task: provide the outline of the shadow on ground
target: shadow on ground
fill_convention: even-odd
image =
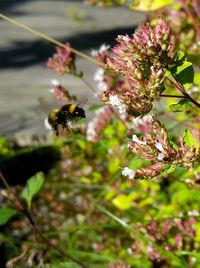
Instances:
[[[0,11],[3,12],[7,12],[11,13],[13,12],[13,8],[18,5],[21,5],[26,2],[38,1],[36,0],[0,0]],[[83,0],[72,0],[75,2],[83,2]],[[55,2],[55,0],[45,0],[48,2]],[[69,2],[71,1],[65,0],[65,2]]]
[[[1,49],[0,54],[0,67],[1,69],[17,67],[25,67],[42,62],[47,61],[48,57],[52,56],[55,50],[53,45],[46,41],[41,40],[37,40],[32,42],[15,42],[11,48]],[[115,44],[115,40],[118,34],[130,34],[134,32],[135,28],[133,27],[129,28],[111,29],[113,30],[100,31],[93,33],[84,33],[61,40],[59,41],[64,42],[69,41],[72,45],[75,48],[82,51],[94,49],[99,48],[102,43],[110,44],[111,46]]]
[[[0,8],[1,12],[12,12],[12,10],[15,6],[20,4],[20,5],[26,2],[31,1],[29,0],[1,0],[0,3]]]

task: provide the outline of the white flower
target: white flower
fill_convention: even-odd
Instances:
[[[146,123],[151,123],[153,121],[153,117],[152,117],[153,115],[149,113],[149,114],[146,115],[142,117],[139,117],[133,118],[132,122],[133,122],[135,126],[142,125]]]
[[[200,214],[197,210],[192,210],[194,211],[189,211],[188,214],[188,216],[194,216],[198,217]]]
[[[129,178],[130,179],[134,179],[136,171],[135,173],[135,171],[130,169],[127,167],[125,167],[122,171],[122,175]]]
[[[162,75],[162,69],[156,70],[154,66],[151,66],[150,68],[152,72],[157,74],[159,76],[161,73]]]
[[[60,82],[58,80],[54,79],[52,80],[51,81],[52,85],[57,86],[61,85],[60,84]]]
[[[161,153],[164,152],[164,149],[161,143],[157,142],[155,145],[155,146]]]
[[[98,50],[91,49],[93,50],[91,50],[91,55],[94,57],[98,56]]]
[[[102,44],[99,49],[100,50],[96,50],[92,49],[91,54],[93,57],[99,56],[97,55],[103,52],[106,51],[111,47],[109,45],[103,44]]]
[[[101,53],[108,50],[110,47],[109,45],[103,44],[102,44],[99,50],[99,53]]]
[[[153,43],[149,40],[147,43],[147,44],[149,47],[153,46]]]
[[[130,39],[128,35],[124,35],[126,36],[122,36],[122,40],[126,42],[128,42]]]
[[[88,142],[89,141],[93,141],[93,137],[96,135],[95,126],[95,122],[92,121],[88,124],[87,128],[87,132],[86,133]]]
[[[163,160],[165,156],[164,155],[163,153],[159,153],[157,157],[158,160],[161,161]]]
[[[95,74],[94,75],[93,79],[98,82],[97,85],[98,92],[94,94],[96,95],[94,96],[97,96],[103,92],[107,90],[108,87],[106,82],[102,81],[104,80],[104,69],[102,68],[98,68]]]
[[[109,101],[112,106],[116,106],[121,105],[121,103],[117,95],[113,95],[109,96]]]
[[[146,141],[142,141],[136,136],[138,135],[132,135],[132,141],[135,142],[140,145],[146,145],[147,144]]]
[[[96,81],[100,82],[103,81],[104,77],[104,69],[102,68],[98,68],[94,75],[93,79]]]
[[[120,114],[126,114],[126,109],[124,104],[122,103],[121,102],[118,97],[117,95],[112,95],[110,96],[109,97],[109,101],[111,105],[111,106],[115,106],[118,110]]]
[[[108,88],[108,86],[106,82],[102,81],[97,84],[97,88],[99,93],[106,91]]]

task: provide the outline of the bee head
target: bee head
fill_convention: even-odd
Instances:
[[[76,107],[73,113],[74,115],[81,118],[85,118],[86,117],[85,112],[86,111],[82,110],[84,109],[77,106]]]

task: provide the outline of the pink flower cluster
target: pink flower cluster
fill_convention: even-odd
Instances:
[[[71,96],[66,88],[61,85],[57,80],[52,80],[53,88],[50,90],[54,95],[57,100],[62,103],[67,103],[72,100],[76,100],[76,97],[75,96]]]
[[[65,48],[61,47],[56,47],[56,53],[50,58],[49,59],[46,66],[52,69],[57,73],[61,75],[65,74],[66,73],[75,73],[76,68],[75,65],[75,54],[71,51],[71,47],[70,43],[67,42]]]
[[[179,250],[193,250],[194,242],[193,244],[196,233],[195,225],[196,221],[195,216],[190,216],[189,212],[188,215],[189,216],[176,218],[170,220],[166,220],[159,222],[153,221],[147,225],[147,231],[152,240],[166,249],[172,252]],[[154,248],[150,242],[147,246],[147,252],[150,259],[155,262],[161,262],[165,258],[160,255],[156,248]]]
[[[126,106],[126,111],[128,114],[137,116],[146,114],[152,109],[154,97],[157,97],[163,88],[163,84],[165,69],[167,66],[173,62],[174,50],[174,46],[173,39],[170,35],[170,29],[167,23],[163,20],[159,20],[156,26],[152,27],[148,23],[141,27],[134,33],[132,37],[127,36],[118,36],[117,40],[119,44],[113,48],[114,57],[107,57],[107,67],[116,73],[123,76],[125,80],[127,80],[126,84],[117,91],[113,91],[112,89],[107,89],[105,95],[108,101],[110,96],[117,94],[120,101],[122,103]]]
[[[131,142],[128,146],[129,151],[135,154],[144,159],[152,161],[152,165],[134,171],[134,178],[152,178],[158,175],[168,167],[169,165],[175,167],[180,166],[184,167],[188,169],[192,168],[194,164],[197,160],[198,154],[195,147],[189,147],[184,144],[182,136],[179,140],[179,145],[174,146],[170,143],[168,132],[165,128],[159,121],[152,119],[151,126],[151,132],[144,133],[144,137],[139,137],[133,134]],[[122,174],[129,177],[128,172],[124,173],[124,169]]]

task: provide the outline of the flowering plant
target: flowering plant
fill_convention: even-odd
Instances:
[[[75,60],[76,50],[68,43],[56,47],[56,52],[48,61],[47,66],[60,75],[70,74],[81,80],[92,92],[99,103],[91,108],[95,110],[94,115],[90,114],[87,125],[66,138],[54,140],[53,145],[60,150],[61,160],[46,181],[41,173],[29,179],[26,187],[12,190],[0,172],[0,178],[8,190],[2,190],[2,203],[11,204],[15,201],[17,209],[3,207],[0,211],[0,224],[5,224],[10,218],[19,214],[24,216],[11,223],[5,231],[6,235],[11,234],[11,240],[7,241],[4,234],[0,234],[10,247],[14,245],[15,239],[27,238],[21,241],[19,255],[13,254],[7,264],[8,268],[18,263],[21,268],[25,262],[28,266],[51,267],[71,267],[76,263],[80,267],[107,267],[112,268],[147,267],[200,267],[199,247],[200,243],[199,203],[200,199],[199,191],[200,177],[199,152],[200,135],[199,126],[200,91],[199,54],[199,8],[198,1],[178,1],[174,10],[174,1],[145,1],[149,3],[144,9],[144,1],[88,1],[86,2],[95,5],[129,5],[131,9],[151,11],[144,23],[130,36],[125,34],[117,37],[115,46],[110,51],[110,46],[103,44],[98,51],[92,50],[92,62],[100,65],[94,76],[95,86],[86,79],[82,71],[78,72]],[[52,92],[61,105],[68,103],[72,109],[67,112],[73,113],[76,106],[75,97],[64,86],[54,79]],[[37,193],[37,197],[32,210],[32,201]],[[24,201],[17,197],[18,192]],[[59,259],[54,261],[58,253]],[[38,236],[33,235],[32,229]]]

